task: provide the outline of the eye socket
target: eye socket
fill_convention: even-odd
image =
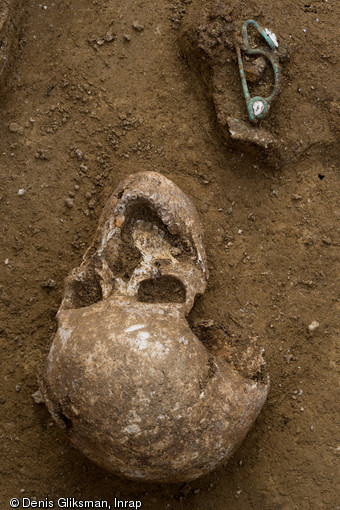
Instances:
[[[102,292],[100,284],[97,277],[94,273],[89,273],[88,278],[81,281],[77,280],[76,279],[72,281],[70,286],[72,290],[72,304],[74,308],[80,308],[89,306],[93,304],[102,300]]]
[[[155,279],[147,279],[141,282],[137,296],[139,302],[156,303],[184,303],[186,299],[186,290],[184,284],[178,279],[172,276],[162,276]]]

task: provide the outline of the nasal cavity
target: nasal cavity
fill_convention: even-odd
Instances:
[[[157,278],[151,278],[143,281],[140,285],[138,292],[138,299],[140,302],[157,303],[184,303],[186,298],[186,290],[184,284],[176,278],[171,276],[161,276]]]

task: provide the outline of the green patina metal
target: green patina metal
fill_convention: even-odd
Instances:
[[[280,73],[276,53],[276,45],[274,41],[256,21],[249,19],[244,22],[242,28],[242,41],[241,46],[235,36],[235,48],[237,53],[239,69],[243,90],[247,106],[249,118],[252,123],[256,123],[258,120],[262,119],[268,114],[270,106],[280,91]],[[269,60],[273,69],[275,81],[273,91],[268,97],[264,98],[260,96],[250,97],[247,81],[244,70],[241,50],[247,54],[252,55],[259,55],[263,56]],[[254,48],[249,48],[248,34],[247,30],[249,25],[253,26],[263,38],[269,46],[271,51],[266,49]]]

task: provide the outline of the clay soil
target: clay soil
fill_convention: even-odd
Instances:
[[[218,126],[215,110],[205,84],[183,53],[179,35],[191,1],[81,0],[29,1],[21,12],[19,45],[2,78],[0,104],[1,322],[0,452],[0,510],[8,509],[10,498],[21,497],[56,500],[63,497],[92,500],[142,500],[144,510],[182,509],[203,510],[335,510],[340,508],[339,309],[337,278],[339,271],[339,118],[340,114],[338,28],[340,9],[339,0],[289,0],[240,2],[240,10],[272,29],[289,50],[289,57],[282,66],[282,92],[263,126],[299,149],[280,165],[271,165],[262,157],[227,143]],[[272,380],[269,398],[249,435],[230,461],[205,478],[185,485],[143,485],[120,479],[102,470],[72,447],[43,404],[38,404],[30,397],[38,389],[37,376],[49,349],[66,274],[80,262],[85,249],[90,244],[102,209],[112,191],[123,177],[140,170],[157,170],[174,181],[193,200],[203,224],[210,271],[208,290],[196,303],[193,319],[212,320],[235,338],[255,335],[266,349],[267,369]],[[234,91],[239,78],[236,60],[229,63],[230,82]],[[244,120],[245,106],[240,88],[234,108]],[[312,332],[307,327],[315,320],[320,325]],[[233,15],[242,23],[236,4]]]

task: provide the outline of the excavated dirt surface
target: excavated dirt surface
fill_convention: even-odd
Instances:
[[[340,508],[339,315],[337,276],[339,272],[339,123],[340,106],[338,28],[340,9],[339,0],[289,0],[240,2],[240,9],[274,31],[290,52],[283,66],[282,93],[263,126],[278,133],[285,143],[299,147],[299,156],[274,169],[256,155],[225,144],[217,124],[214,107],[201,80],[181,52],[179,29],[190,1],[80,0],[30,1],[22,14],[18,51],[7,67],[0,91],[1,244],[0,331],[1,337],[0,442],[0,510],[9,508],[10,497],[48,499],[72,497],[82,500],[116,500],[142,500],[142,509],[249,510],[335,510]],[[91,242],[101,210],[114,188],[128,173],[155,169],[174,181],[193,200],[203,224],[210,271],[208,290],[197,302],[190,320],[221,328],[233,339],[256,336],[266,349],[267,369],[271,377],[270,396],[252,431],[229,463],[202,479],[185,485],[144,485],[118,479],[97,467],[71,446],[42,403],[38,405],[30,396],[38,389],[37,376],[49,349],[66,274],[80,263],[83,252]],[[234,96],[238,73],[236,62],[229,67]],[[240,88],[236,109],[244,120],[245,106]],[[320,325],[312,332],[307,327],[315,320]],[[237,2],[233,14],[238,18]]]

